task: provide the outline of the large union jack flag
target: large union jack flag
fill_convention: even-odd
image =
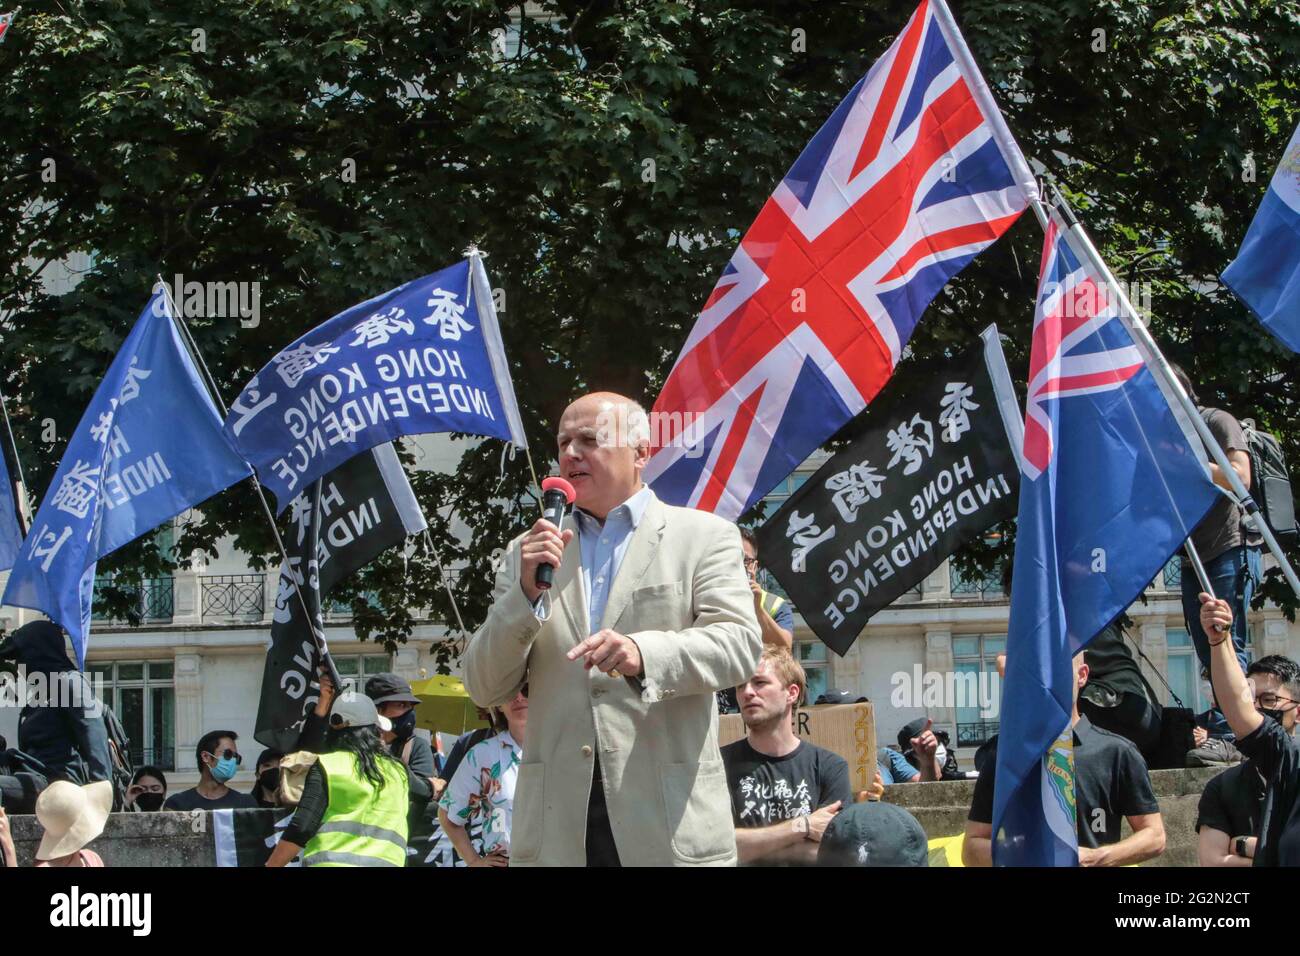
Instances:
[[[888,51],[854,87],[796,161],[745,235],[705,305],[654,407],[651,458],[645,475],[662,498],[735,519],[869,403],[891,375],[926,306],[951,277],[1010,226],[1037,194],[1035,182],[942,0],[924,0]]]

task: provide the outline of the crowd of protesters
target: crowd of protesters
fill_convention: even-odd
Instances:
[[[418,698],[400,675],[383,673],[340,693],[322,670],[317,704],[307,716],[294,754],[262,750],[248,793],[230,786],[244,763],[235,731],[208,730],[195,745],[196,785],[170,794],[163,769],[143,765],[123,780],[112,714],[97,715],[93,689],[67,656],[61,629],[46,621],[21,627],[0,646],[0,658],[13,660],[63,688],[66,704],[24,708],[16,750],[0,745],[0,866],[18,865],[7,813],[34,813],[44,832],[35,856],[39,866],[104,866],[89,844],[101,834],[111,811],[293,810],[267,865],[405,865],[410,834],[432,816],[464,865],[499,868],[511,865],[515,788],[539,733],[529,730],[529,679],[478,712],[482,725],[444,747],[416,731]],[[1224,499],[1192,533],[1217,598],[1204,593],[1190,566],[1183,569],[1184,612],[1213,702],[1201,715],[1164,706],[1140,668],[1120,619],[1104,629],[1074,661],[1073,757],[1079,863],[1086,866],[1134,865],[1162,854],[1167,836],[1149,767],[1224,766],[1204,789],[1197,817],[1197,857],[1202,866],[1300,865],[1300,753],[1294,737],[1300,700],[1300,664],[1276,654],[1249,661],[1244,618],[1260,574],[1258,539],[1238,506]],[[798,736],[794,717],[808,695],[806,673],[792,653],[794,620],[789,602],[759,585],[757,540],[743,531],[739,543],[762,654],[739,687],[714,689],[718,714],[738,714],[744,735],[719,749],[735,836],[734,860],[742,865],[824,865],[843,866],[990,865],[995,857],[993,825],[998,738],[986,742],[974,755],[974,770],[962,771],[947,733],[923,716],[898,729],[895,747],[879,749],[871,786],[854,793],[846,758]],[[965,833],[930,841],[914,816],[888,801],[887,787],[975,779]],[[634,470],[621,478],[637,494],[613,493],[600,521],[583,511],[578,527],[606,546],[605,517],[631,535],[651,501]],[[1242,426],[1228,413],[1208,408],[1204,417],[1244,484],[1251,484]],[[601,664],[600,632],[571,651],[616,680],[645,661],[621,647]],[[602,848],[596,856],[619,862],[607,811],[595,798],[602,785],[597,764],[586,825]],[[612,580],[620,554],[588,548],[583,538],[584,585],[591,587]],[[557,561],[568,540],[543,528],[518,562]],[[546,601],[525,589],[536,627],[546,621]],[[565,452],[588,472],[604,449]],[[818,705],[866,700],[835,690],[818,697]],[[592,602],[609,600],[608,588],[593,593]],[[644,701],[653,691],[638,677]],[[591,604],[593,629],[601,615]]]

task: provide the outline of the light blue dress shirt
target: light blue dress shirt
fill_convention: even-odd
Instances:
[[[589,616],[589,637],[600,629],[612,585],[628,549],[632,537],[654,495],[648,486],[643,487],[608,514],[603,524],[598,519],[576,507],[572,513],[577,529],[581,562],[580,575]],[[548,620],[550,612],[549,591],[542,593],[533,607],[538,620]]]
[[[575,508],[573,514],[577,525],[582,565],[581,570],[583,589],[589,613],[589,634],[595,634],[600,628],[612,584],[626,554],[633,534],[640,522],[653,493],[648,486],[644,486],[622,504],[610,511],[602,525],[598,520],[580,509]]]

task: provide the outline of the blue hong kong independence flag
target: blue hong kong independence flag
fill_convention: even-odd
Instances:
[[[1076,865],[1078,857],[1072,757],[1072,657],[1131,604],[1183,543],[1217,498],[1201,445],[1177,401],[1148,366],[1148,357],[1106,281],[1081,264],[1086,260],[1070,246],[1062,222],[1054,215],[1046,235],[1031,349],[1017,533],[993,811],[993,859],[997,865]]]
[[[526,444],[490,288],[480,257],[474,253],[466,261],[408,283],[344,311],[285,347],[250,381],[233,404],[225,426],[228,435],[275,495],[279,511],[316,479],[362,451],[409,434],[451,432],[496,437],[525,448]]]
[[[0,450],[0,572],[9,569],[16,561],[22,539],[12,487],[3,452]]]
[[[1300,352],[1300,131],[1298,127],[1289,143],[1235,259],[1222,274],[1221,279],[1255,314],[1270,333],[1293,352]]]
[[[154,295],[120,349],[71,438],[10,575],[2,603],[41,610],[70,633],[80,667],[84,665],[97,560],[251,473],[222,432],[221,419],[183,344],[162,290]]]

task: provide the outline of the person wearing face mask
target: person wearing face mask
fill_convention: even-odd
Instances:
[[[955,754],[948,747],[949,738],[945,731],[933,731],[931,718],[918,718],[903,727],[898,733],[899,750],[907,761],[918,771],[920,782],[942,780],[966,779],[959,769]]]
[[[127,804],[140,811],[152,812],[161,810],[166,798],[167,784],[163,771],[155,767],[146,765],[137,769],[133,775],[127,791]]]
[[[433,782],[436,772],[432,749],[427,740],[415,734],[416,724],[415,707],[419,702],[407,681],[394,673],[385,673],[371,676],[366,683],[365,692],[375,703],[378,713],[389,720],[392,730],[381,731],[381,737],[390,754],[399,760],[407,768],[410,799],[409,823],[413,826],[423,815],[434,794]]]
[[[1209,643],[1211,677],[1217,701],[1236,739],[1236,746],[1267,781],[1255,844],[1251,847],[1248,834],[1234,834],[1233,850],[1252,857],[1254,866],[1300,866],[1300,747],[1295,738],[1297,707],[1300,703],[1300,669],[1288,668],[1284,674],[1258,672],[1249,677],[1243,672],[1233,641],[1233,611],[1229,602],[1200,593],[1200,623]]]
[[[1206,784],[1199,802],[1196,828],[1198,835],[1198,862],[1203,866],[1226,867],[1244,867],[1253,865],[1267,784],[1267,780],[1251,759],[1235,763]],[[1300,675],[1300,665],[1281,655],[1269,655],[1251,663],[1246,671],[1247,682],[1254,685],[1257,697],[1269,701],[1268,695],[1277,696],[1280,687],[1296,683]],[[1289,715],[1278,713],[1284,727],[1294,729],[1294,712]]]
[[[227,730],[216,730],[205,733],[196,746],[196,762],[201,775],[199,783],[193,788],[178,792],[168,797],[163,806],[164,811],[178,811],[229,809],[256,809],[258,804],[252,795],[233,790],[227,784],[237,774],[242,758],[236,747],[237,733]]]
[[[285,754],[278,749],[268,748],[259,755],[255,767],[256,779],[251,794],[260,808],[273,808],[279,806],[280,763]]]

